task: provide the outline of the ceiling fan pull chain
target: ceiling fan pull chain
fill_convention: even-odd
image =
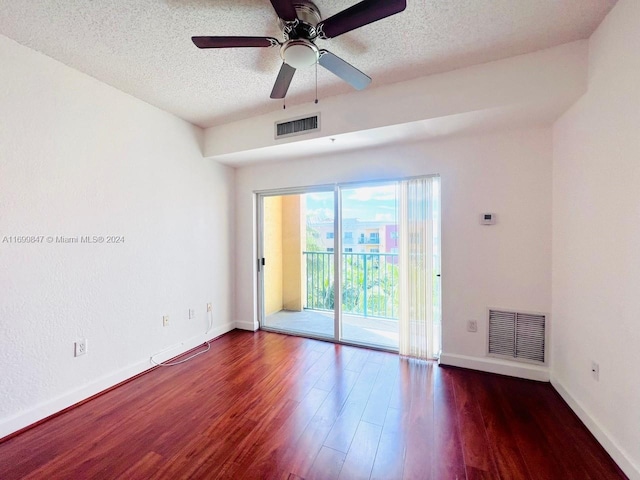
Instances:
[[[316,60],[315,67],[315,104],[318,104],[318,63]]]

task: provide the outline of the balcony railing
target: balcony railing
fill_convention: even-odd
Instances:
[[[342,253],[342,312],[367,317],[398,318],[398,255],[394,253]],[[306,301],[305,308],[316,310],[333,310],[335,306],[334,301],[334,252],[303,252],[306,265]]]

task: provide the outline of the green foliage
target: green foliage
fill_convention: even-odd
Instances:
[[[386,255],[374,253],[366,254],[344,253],[342,257],[343,261],[342,270],[343,274],[342,289],[342,309],[343,313],[367,316],[375,316],[391,318],[397,318],[399,301],[398,290],[399,275],[396,255]],[[307,253],[307,308],[326,310],[334,310],[333,259],[333,253],[323,253]]]
[[[318,231],[307,224],[306,229],[306,251],[315,252],[319,252],[324,250],[321,241],[320,233]]]

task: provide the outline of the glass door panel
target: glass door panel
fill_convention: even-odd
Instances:
[[[335,339],[334,300],[334,247],[334,190],[326,191],[280,195],[266,195],[262,197],[261,224],[264,265],[261,270],[262,314],[261,327],[290,333]]]
[[[341,311],[341,340],[393,349],[398,348],[398,195],[397,182],[381,184],[341,188],[341,212],[342,250],[340,255],[342,300]]]

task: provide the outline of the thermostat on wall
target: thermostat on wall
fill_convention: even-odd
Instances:
[[[486,225],[492,225],[496,223],[496,218],[495,214],[491,213],[484,213],[482,214],[481,215],[481,224]]]

